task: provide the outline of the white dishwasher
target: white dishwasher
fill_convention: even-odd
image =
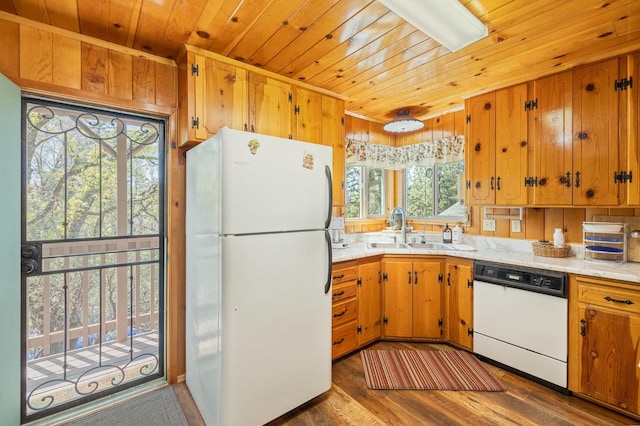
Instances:
[[[568,325],[567,278],[564,273],[479,261],[474,263],[474,352],[479,355],[553,388],[567,392],[567,371],[568,345],[567,341]]]

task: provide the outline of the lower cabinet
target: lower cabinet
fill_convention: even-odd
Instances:
[[[332,272],[332,358],[334,359],[356,349],[357,345],[357,311],[358,307],[357,300],[357,262],[346,262],[339,264],[334,264]]]
[[[569,390],[602,402],[617,409],[636,415],[640,415],[640,287],[616,281],[571,275],[570,280],[569,377]]]
[[[438,256],[405,257],[393,256],[377,256],[335,263],[332,272],[332,358],[336,359],[380,338],[410,338],[448,341],[460,347],[472,350],[473,291],[472,286],[473,260]]]
[[[449,258],[446,263],[445,268],[445,318],[446,340],[455,345],[471,350],[473,349],[473,260],[453,258]]]
[[[379,257],[374,260],[369,258],[361,261],[351,261],[334,264],[332,274],[332,358],[335,359],[356,349],[361,346],[378,339],[381,335],[381,278]]]
[[[380,261],[376,260],[377,261],[364,263],[358,266],[357,294],[358,302],[358,311],[359,317],[357,330],[358,342],[358,347],[381,338],[382,320],[382,314],[381,287],[382,279]]]
[[[439,339],[443,337],[443,309],[442,276],[443,258],[431,258],[427,260],[416,260],[408,258],[384,258],[381,262],[381,266],[383,278],[383,337],[409,337]]]

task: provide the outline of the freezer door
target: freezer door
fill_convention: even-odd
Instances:
[[[266,423],[329,389],[331,385],[331,293],[324,293],[329,259],[324,231],[222,238],[222,332],[221,336],[222,358],[222,425],[256,425]]]
[[[220,130],[222,178],[222,234],[238,234],[326,228],[331,216],[331,177],[332,151],[331,147],[252,133],[237,131],[224,128]]]

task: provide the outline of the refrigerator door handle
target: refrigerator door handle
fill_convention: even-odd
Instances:
[[[328,230],[325,230],[325,238],[327,242],[328,250],[328,271],[327,280],[324,289],[325,294],[329,293],[331,287],[332,273],[332,242],[330,234]]]
[[[329,193],[328,202],[328,213],[327,217],[324,228],[328,228],[330,226],[332,215],[332,207],[333,191],[332,176],[330,167],[327,165],[325,165],[325,172],[328,182]]]

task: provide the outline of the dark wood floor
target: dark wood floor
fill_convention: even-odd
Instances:
[[[293,425],[421,425],[426,424],[445,425],[636,425],[640,422],[576,397],[565,395],[491,365],[486,365],[507,388],[507,392],[410,391],[370,390],[366,387],[360,356],[358,352],[336,362],[333,367],[333,385],[331,390],[268,424],[268,426]],[[190,425],[205,425],[201,418],[185,384],[181,382],[174,387]],[[376,349],[414,349],[423,350],[452,348],[445,345],[423,343],[379,342],[369,348]]]

